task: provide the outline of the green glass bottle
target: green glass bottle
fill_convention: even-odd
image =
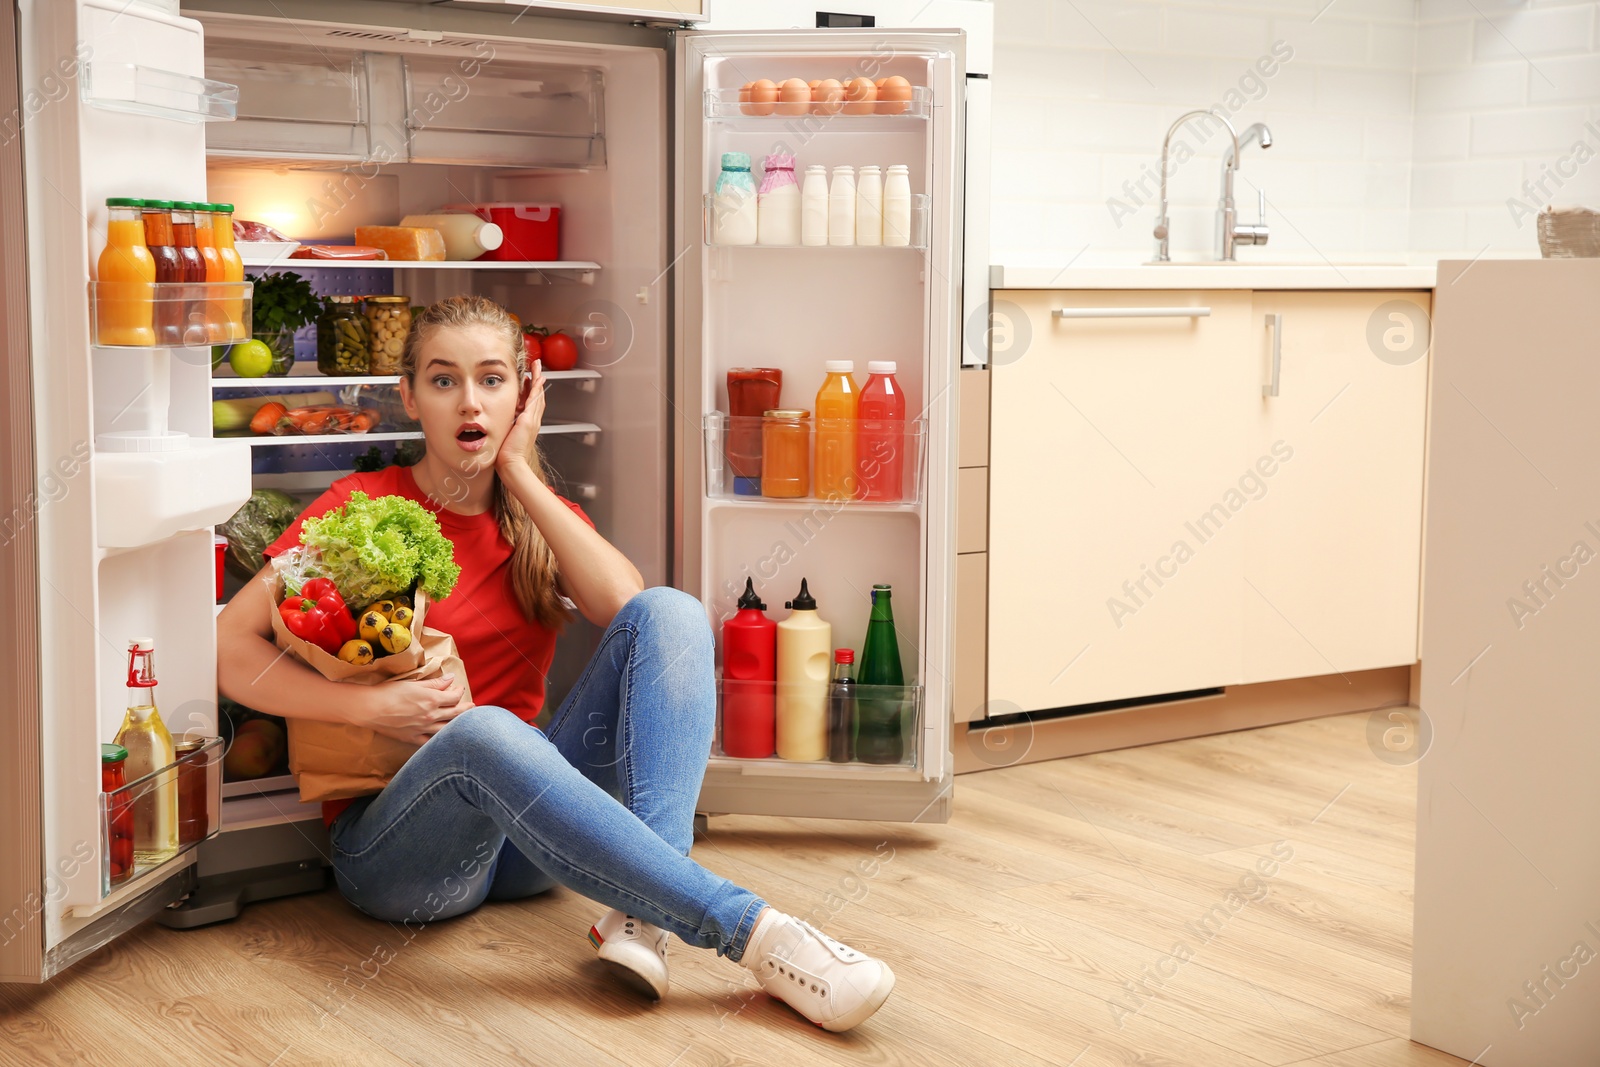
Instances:
[[[871,612],[858,673],[857,710],[854,755],[861,762],[877,764],[898,764],[904,759],[905,698],[903,674],[891,603],[891,587],[885,583],[873,586]]]

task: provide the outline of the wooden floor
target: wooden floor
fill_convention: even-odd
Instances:
[[[695,852],[700,862],[892,963],[899,985],[885,1009],[853,1034],[828,1035],[755,990],[739,967],[673,942],[671,995],[654,1006],[611,984],[584,936],[598,908],[566,890],[536,901],[493,905],[411,934],[356,914],[333,891],[250,906],[237,922],[183,933],[148,925],[44,987],[0,987],[0,1062],[126,1064],[591,1064],[618,1067],[812,1063],[1056,1065],[1172,1064],[1187,1067],[1445,1065],[1465,1062],[1407,1041],[1415,771],[1379,761],[1367,747],[1365,714],[961,776],[947,827],[748,818],[717,818]],[[1255,865],[1275,853],[1288,859],[1264,878]]]

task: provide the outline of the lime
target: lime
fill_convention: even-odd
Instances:
[[[242,377],[264,377],[272,367],[273,357],[271,348],[261,341],[253,339],[236,344],[229,354],[229,362],[235,373]]]

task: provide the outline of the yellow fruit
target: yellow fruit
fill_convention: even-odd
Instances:
[[[398,606],[390,613],[390,621],[395,624],[410,627],[414,618],[414,613],[412,609],[408,607]]]
[[[344,643],[339,652],[339,659],[357,665],[365,665],[371,663],[376,657],[372,646],[368,641],[359,639],[352,639]]]
[[[395,597],[394,602],[397,607],[414,608],[413,598],[409,595],[402,594]]]
[[[378,612],[386,618],[392,618],[396,605],[395,601],[391,600],[382,600],[371,605],[369,610]]]
[[[379,635],[389,621],[385,616],[374,610],[365,611],[358,621],[358,632],[361,639],[373,644],[379,643]]]
[[[397,654],[405,651],[412,642],[412,633],[406,626],[392,623],[383,627],[379,636],[383,649],[392,654]]]

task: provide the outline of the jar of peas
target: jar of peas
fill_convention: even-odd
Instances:
[[[362,310],[368,322],[370,338],[370,354],[369,371],[375,375],[392,375],[399,374],[404,343],[412,322],[412,312],[409,297],[400,295],[367,296],[362,303]]]
[[[352,296],[330,296],[317,322],[317,359],[319,371],[325,375],[338,376],[365,375],[369,373],[371,353],[368,319],[361,313],[357,298]]]

